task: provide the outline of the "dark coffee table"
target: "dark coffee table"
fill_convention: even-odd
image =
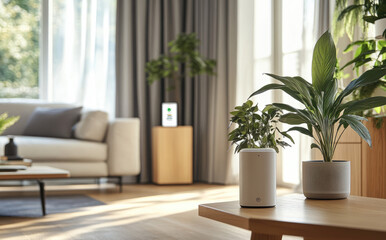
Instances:
[[[43,216],[46,215],[45,202],[45,185],[43,181],[45,179],[67,178],[71,176],[68,171],[51,167],[43,166],[33,166],[28,168],[25,170],[21,170],[13,172],[0,172],[0,180],[36,180],[39,186],[42,211]]]

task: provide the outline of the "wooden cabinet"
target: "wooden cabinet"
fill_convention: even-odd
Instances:
[[[386,198],[386,119],[384,116],[383,120],[383,124],[381,129],[376,129],[374,126],[374,118],[364,124],[369,130],[372,140],[372,147],[370,148],[366,142],[362,140],[362,195],[369,197]]]
[[[193,181],[193,130],[192,126],[162,127],[157,126],[152,128],[152,152],[153,174],[153,182],[157,184],[191,184]]]
[[[370,119],[369,121],[364,123],[369,130],[372,140],[373,145],[371,149],[366,142],[359,137],[357,133],[350,128],[348,128],[342,137],[338,145],[333,160],[347,160],[351,161],[351,195],[365,196],[370,197],[386,198],[386,122],[386,118],[381,129],[376,129],[374,125],[374,119]],[[322,156],[319,150],[313,148],[312,153],[312,159],[317,160],[321,160]]]

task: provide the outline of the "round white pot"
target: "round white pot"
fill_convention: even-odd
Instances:
[[[315,161],[303,161],[302,164],[303,188],[303,193],[307,198],[316,199],[340,199],[347,198],[350,194],[350,161],[335,161],[331,162]]]
[[[374,22],[375,28],[375,34],[376,38],[380,38],[379,39],[383,38],[382,35],[384,31],[386,28],[386,18],[382,19],[380,19]]]
[[[255,149],[257,148],[249,148],[247,149],[242,149],[239,154],[239,182],[240,206],[245,207],[272,207],[276,205],[276,153],[273,149],[269,148]]]

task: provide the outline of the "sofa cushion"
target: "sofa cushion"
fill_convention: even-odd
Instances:
[[[20,119],[13,125],[5,130],[2,135],[21,135],[23,134],[29,118],[37,107],[63,108],[76,107],[76,106],[72,104],[56,103],[49,103],[42,100],[32,99],[0,99],[0,113],[7,112],[9,116],[20,116]]]
[[[75,138],[81,139],[84,140],[96,141],[100,142],[103,141],[107,130],[108,124],[108,116],[107,112],[101,111],[86,111],[81,114],[81,120],[76,124],[75,129]]]
[[[29,119],[23,135],[32,136],[52,137],[57,138],[71,138],[72,134],[72,129],[73,127],[79,119],[82,107],[70,108],[47,108],[37,107],[30,117]]]
[[[104,143],[84,141],[73,139],[64,139],[44,137],[22,136],[15,136],[14,140],[18,148],[18,155],[25,158],[40,161],[80,161],[107,161],[107,145]],[[8,138],[4,136],[0,136],[0,149],[1,155],[3,155],[4,145],[8,142]]]

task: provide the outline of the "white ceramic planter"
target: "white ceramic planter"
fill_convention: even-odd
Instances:
[[[347,198],[350,194],[350,161],[335,161],[331,162],[315,161],[303,161],[302,164],[303,188],[303,193],[307,198],[316,199],[340,199]]]
[[[276,153],[273,149],[267,148],[260,149],[250,148],[248,149],[242,149],[239,154],[239,184],[240,202],[240,206],[245,207],[272,207],[276,205]]]

